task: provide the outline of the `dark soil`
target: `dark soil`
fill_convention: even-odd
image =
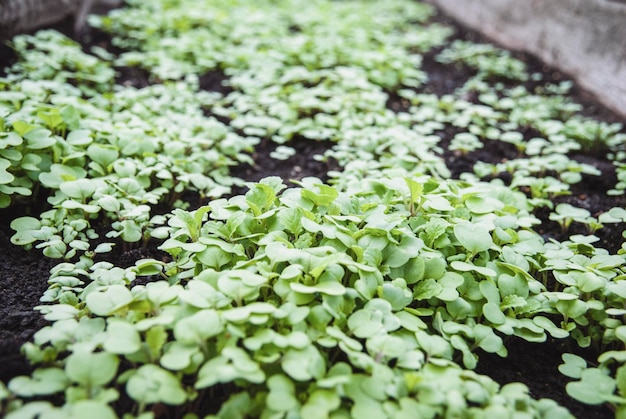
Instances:
[[[19,206],[0,212],[0,285],[2,289],[2,303],[0,307],[0,379],[6,383],[14,376],[29,373],[31,368],[20,354],[20,346],[29,340],[46,322],[34,309],[46,288],[50,269],[58,262],[43,257],[38,250],[26,251],[10,244],[11,230],[8,223],[14,218],[37,210]],[[518,381],[527,384],[534,398],[551,398],[567,408],[578,418],[610,418],[615,414],[606,406],[590,406],[579,403],[567,396],[564,386],[569,380],[558,372],[557,367],[561,362],[561,353],[568,352],[580,353],[593,363],[598,354],[591,351],[581,351],[573,342],[562,340],[550,340],[539,345],[514,338],[507,340],[508,357],[503,359],[493,354],[481,353],[477,371],[491,377],[502,384]],[[278,145],[270,141],[262,141],[254,151],[254,166],[244,165],[233,168],[232,174],[247,181],[256,181],[267,176],[279,176],[286,180],[314,176],[326,181],[328,171],[338,169],[334,163],[316,161],[313,156],[324,153],[330,143],[296,138],[287,145],[296,149],[296,154],[288,160],[280,161],[268,157]],[[566,202],[588,209],[594,216],[615,206],[626,206],[625,197],[608,197],[604,192],[614,186],[616,177],[613,165],[600,155],[577,155],[571,157],[599,168],[603,176],[585,176],[582,182],[573,187],[571,196],[560,197],[554,202]],[[435,61],[436,51],[424,55],[423,69],[428,73],[429,83],[420,89],[424,92],[440,95],[452,93],[474,75],[474,71],[468,67],[444,65]],[[471,172],[475,161],[480,160],[495,163],[515,156],[515,150],[504,144],[484,148],[466,156],[449,153],[444,156],[455,178],[464,172]],[[584,106],[583,114],[609,122],[624,121],[600,105],[592,101],[584,91],[574,88],[574,99]],[[145,250],[122,251],[120,245],[115,254],[108,257],[120,266],[132,265],[135,260],[146,257],[163,258],[155,246]],[[141,87],[157,81],[151,80],[145,71],[135,68],[118,68],[118,83]],[[621,226],[603,228],[595,234],[601,238],[601,246],[615,253],[622,243]],[[548,81],[558,81],[565,78],[562,74],[525,54],[514,54],[527,63],[531,72],[541,72]],[[537,230],[546,238],[567,239],[557,224],[548,220],[548,211],[544,210],[535,214],[544,222]],[[228,93],[228,87],[221,84],[226,78],[219,71],[200,76],[201,89]],[[437,16],[435,20],[456,28],[455,38],[486,42],[481,36],[458,26],[444,16]],[[111,48],[105,35],[94,31],[81,34],[78,38],[85,46],[96,45]],[[0,71],[14,60],[14,56],[6,46],[0,44]],[[395,111],[406,110],[407,104],[400,98],[391,94],[387,107]],[[452,127],[440,133],[444,146],[457,131]],[[71,36],[71,20],[54,27]],[[582,227],[574,225],[568,234],[585,233]],[[233,193],[242,193],[246,188],[239,188]],[[198,197],[189,197],[199,203]]]

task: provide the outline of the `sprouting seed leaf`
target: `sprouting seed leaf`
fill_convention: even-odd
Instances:
[[[617,370],[615,377],[618,389],[619,395],[623,397],[626,395],[626,366],[622,365]]]
[[[302,232],[302,225],[303,213],[300,208],[285,208],[280,210],[278,214],[278,218],[283,226],[289,231],[293,234],[297,236]]]
[[[51,109],[47,111],[42,110],[37,113],[38,118],[42,120],[46,125],[49,129],[54,129],[58,126],[63,123],[63,118],[62,118],[58,109]]]
[[[92,196],[96,188],[95,183],[88,179],[83,178],[72,181],[63,182],[59,185],[59,189],[66,195],[71,198],[79,199],[82,203],[88,198]]]
[[[570,378],[579,379],[582,375],[583,370],[587,367],[587,362],[580,356],[568,353],[565,353],[561,356],[564,362],[565,363],[558,366],[558,370],[563,374]]]
[[[422,240],[414,236],[408,234],[403,236],[399,245],[397,246],[389,246],[385,249],[386,263],[391,268],[399,267],[406,264],[411,259],[416,257],[424,246],[424,244]]]
[[[536,316],[532,319],[535,324],[541,327],[549,333],[553,338],[561,339],[565,338],[569,336],[569,332],[556,326],[550,319],[544,316]]]
[[[289,349],[282,358],[281,363],[283,371],[292,378],[299,381],[306,381],[314,379],[321,379],[326,374],[326,366],[323,358],[318,349],[314,345],[310,345],[302,349]]]
[[[126,385],[126,389],[129,396],[134,400],[143,404],[162,403],[173,405],[179,405],[185,402],[187,396],[179,381],[175,375],[153,364],[147,364],[140,367],[129,379]]]
[[[124,285],[112,285],[103,291],[94,291],[87,295],[86,302],[87,308],[96,315],[103,316],[107,316],[125,307],[133,301],[133,297],[130,291]]]
[[[57,143],[57,139],[53,136],[51,131],[41,127],[36,127],[29,131],[23,136],[27,141],[27,147],[30,149],[44,149],[52,146]]]
[[[321,282],[317,284],[312,286],[308,286],[303,284],[293,282],[289,284],[289,285],[292,290],[299,293],[306,294],[311,294],[318,293],[337,296],[345,294],[346,289],[341,283],[335,282]]]
[[[114,419],[118,417],[115,412],[105,401],[99,400],[78,400],[66,405],[62,411],[62,417],[70,419],[86,418],[87,417],[91,419]]]
[[[392,314],[391,305],[388,301],[381,299],[372,299],[366,304],[364,308],[353,313],[348,319],[348,326],[355,336],[362,338],[369,338],[383,331],[390,331],[397,330],[401,325],[399,319]]]
[[[177,371],[182,370],[190,366],[192,361],[192,357],[200,352],[200,347],[196,345],[188,345],[178,342],[174,342],[168,346],[166,352],[161,356],[160,361],[161,366],[170,370]]]
[[[91,160],[96,162],[106,169],[115,161],[119,158],[119,150],[115,146],[107,144],[100,144],[94,143],[89,146],[87,150],[87,154]]]
[[[99,243],[94,250],[94,253],[98,254],[103,253],[107,253],[111,252],[115,243],[106,242],[104,243]]]
[[[106,339],[103,343],[103,346],[106,351],[117,354],[131,354],[136,352],[141,349],[141,338],[139,333],[133,325],[121,319],[111,318],[108,323]]]
[[[454,234],[463,246],[473,254],[475,254],[490,249],[493,245],[493,240],[489,231],[485,226],[480,224],[467,222],[462,222],[454,225]]]
[[[204,309],[192,315],[179,320],[174,327],[174,335],[177,341],[189,345],[201,343],[207,339],[221,333],[224,327],[222,320],[217,311],[210,309]]]
[[[482,324],[478,324],[473,327],[474,338],[479,347],[487,352],[491,353],[495,353],[500,351],[504,348],[503,341],[501,337],[495,334],[492,328]]]
[[[8,160],[1,158],[0,159],[0,185],[3,184],[8,184],[14,181],[15,177],[11,173],[6,170],[7,169],[11,166],[11,162]]]
[[[317,389],[312,393],[307,401],[304,405],[301,410],[302,417],[328,417],[329,413],[339,408],[341,404],[341,400],[337,392],[328,390]]]
[[[485,267],[474,265],[473,264],[461,261],[451,261],[450,266],[454,269],[463,272],[469,272],[474,271],[484,276],[489,277],[496,277],[497,273],[493,269]]]
[[[505,314],[501,310],[498,305],[492,302],[487,302],[483,307],[482,311],[485,316],[485,318],[495,325],[499,325],[504,323],[506,319]]]
[[[65,365],[65,371],[69,379],[83,386],[90,388],[103,386],[109,383],[116,375],[119,363],[118,357],[111,353],[105,352],[94,353],[84,352],[73,352],[67,359]]]
[[[596,405],[604,402],[614,394],[616,384],[614,379],[598,368],[588,368],[583,370],[579,381],[571,382],[566,385],[566,392],[572,397],[587,404]]]
[[[157,281],[146,284],[146,294],[148,299],[155,307],[159,307],[168,303],[169,303],[177,298],[179,293],[183,288],[179,285],[171,285],[166,281]],[[135,263],[141,265],[140,261]],[[150,262],[150,259],[145,262]]]
[[[69,144],[76,146],[84,146],[92,142],[93,140],[91,136],[91,131],[84,129],[78,129],[72,131],[67,135],[66,140]]]
[[[33,232],[39,230],[41,227],[41,222],[37,218],[31,217],[20,217],[13,220],[10,225],[11,228],[17,232],[11,237],[11,241],[13,244],[23,246],[34,242],[38,239],[32,235]]]
[[[267,407],[276,412],[287,412],[297,407],[299,403],[295,395],[295,387],[293,381],[292,381],[284,375],[280,374],[276,374],[268,378],[267,385],[270,390],[266,400]]]
[[[406,283],[403,279],[399,279],[391,283],[385,282],[379,289],[379,297],[388,301],[391,305],[393,311],[398,311],[409,305],[413,301],[413,296],[410,290],[406,288]]]
[[[6,133],[4,132],[0,132],[0,149],[7,149],[11,147],[15,147],[21,145],[23,141],[22,137],[15,132],[10,132]]]
[[[63,391],[68,386],[69,382],[68,378],[63,370],[58,368],[39,368],[34,371],[31,377],[25,376],[19,376],[12,379],[8,384],[9,390],[22,397],[28,397],[48,395],[54,394]]]

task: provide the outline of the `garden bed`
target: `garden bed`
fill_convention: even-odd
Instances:
[[[389,366],[391,371],[398,362],[419,372],[427,362],[400,358],[391,348],[375,340],[369,330],[362,330],[347,320],[350,308],[338,304],[337,296],[357,293],[355,305],[364,312],[368,310],[366,294],[371,291],[371,301],[391,301],[394,313],[419,313],[415,316],[426,324],[420,327],[408,315],[398,315],[405,322],[402,327],[423,335],[411,351],[439,359],[432,366],[442,367],[454,362],[464,374],[464,380],[479,383],[494,392],[493,387],[473,375],[470,352],[479,355],[474,371],[501,384],[520,382],[528,385],[530,398],[519,387],[508,386],[509,395],[499,395],[507,409],[564,414],[549,404],[533,405],[531,399],[551,398],[577,417],[613,417],[622,404],[620,383],[613,399],[607,394],[606,404],[584,404],[569,397],[564,387],[574,379],[561,374],[562,354],[574,353],[596,366],[598,357],[610,349],[618,352],[623,340],[617,331],[623,315],[616,297],[596,286],[581,291],[566,282],[574,280],[566,272],[588,272],[573,264],[596,256],[598,260],[609,254],[615,258],[604,266],[593,265],[589,275],[596,275],[608,283],[621,276],[624,265],[616,262],[623,240],[623,215],[614,208],[624,208],[622,159],[624,127],[615,124],[621,119],[585,97],[575,86],[571,90],[562,75],[527,55],[510,54],[492,47],[473,32],[462,29],[443,16],[428,14],[428,9],[411,2],[393,1],[380,9],[367,10],[379,18],[371,31],[387,29],[394,34],[378,33],[376,41],[350,29],[370,20],[350,8],[359,2],[320,2],[321,15],[293,15],[294,9],[284,5],[273,11],[251,6],[248,33],[244,26],[231,35],[223,32],[235,20],[225,12],[224,15],[208,7],[204,18],[185,17],[184,12],[164,9],[163,16],[171,16],[171,20],[154,22],[155,27],[141,27],[142,6],[136,5],[137,15],[116,14],[92,30],[83,46],[85,52],[95,46],[101,48],[102,62],[91,63],[83,69],[72,68],[72,63],[86,58],[68,44],[65,55],[58,58],[71,74],[63,76],[53,64],[43,66],[48,72],[29,66],[37,58],[33,51],[46,47],[46,42],[66,42],[52,35],[47,41],[34,42],[21,50],[22,74],[13,70],[15,86],[23,82],[21,74],[60,81],[69,85],[65,90],[72,101],[56,98],[52,103],[71,103],[80,110],[83,123],[70,127],[65,113],[57,135],[67,139],[68,132],[90,130],[102,149],[133,147],[132,141],[143,142],[152,134],[161,145],[144,149],[116,153],[140,161],[151,153],[178,156],[178,161],[150,160],[151,165],[162,165],[162,171],[149,174],[151,179],[163,180],[163,191],[151,184],[134,189],[135,195],[155,193],[152,201],[142,202],[140,197],[127,204],[129,211],[150,207],[150,217],[171,214],[174,221],[167,224],[158,220],[142,227],[154,237],[134,239],[132,228],[121,222],[132,218],[128,214],[111,217],[101,215],[116,205],[69,187],[77,184],[60,186],[67,181],[43,177],[35,200],[17,192],[10,196],[11,205],[1,211],[0,254],[6,256],[0,261],[5,303],[0,314],[0,379],[5,383],[19,375],[29,376],[34,370],[18,350],[48,323],[34,307],[44,293],[52,309],[42,309],[56,325],[73,318],[114,318],[146,320],[160,310],[143,312],[141,299],[130,310],[130,301],[114,309],[108,310],[81,296],[90,281],[103,281],[104,271],[127,270],[115,281],[92,293],[105,295],[110,290],[118,290],[123,282],[128,288],[167,278],[168,286],[186,286],[202,269],[189,267],[188,260],[201,260],[205,270],[229,272],[248,265],[243,261],[269,258],[276,267],[254,267],[257,276],[248,279],[253,282],[264,272],[273,280],[288,271],[279,252],[296,255],[294,247],[275,248],[288,236],[268,221],[266,231],[254,233],[274,235],[264,242],[257,243],[254,235],[231,231],[228,245],[250,242],[250,248],[235,250],[220,263],[191,247],[175,250],[176,238],[193,242],[193,232],[184,233],[182,212],[171,212],[173,206],[184,209],[185,212],[212,206],[212,217],[226,225],[228,218],[249,217],[252,210],[260,225],[275,214],[294,215],[288,211],[299,211],[303,218],[305,209],[313,222],[299,228],[313,234],[308,238],[310,247],[336,246],[335,253],[343,245],[323,236],[337,234],[323,228],[359,228],[355,236],[370,234],[364,226],[384,232],[384,221],[397,243],[386,244],[384,261],[378,261],[385,280],[394,286],[384,294],[382,285],[367,292],[349,272],[370,272],[359,264],[376,264],[374,255],[370,261],[353,249],[369,247],[356,242],[344,252],[356,261],[338,259],[327,270],[345,272],[342,287],[308,284],[295,287],[292,294],[266,295],[267,301],[252,292],[243,298],[250,304],[270,301],[277,306],[283,298],[307,308],[324,305],[328,310],[347,310],[344,321],[336,320],[332,337],[312,328],[306,331],[313,342],[315,336],[331,348],[341,340],[343,352],[335,350],[332,363],[321,349],[301,358],[293,354],[316,346],[293,343],[295,347],[276,354],[307,365],[306,359],[322,357],[327,367],[350,364],[359,380],[386,376],[370,363],[371,347],[379,348],[372,360]],[[498,275],[526,277],[528,272],[555,288],[543,290],[564,292],[587,304],[590,300],[602,301],[603,308],[587,308],[594,327],[584,328],[584,313],[577,320],[567,319],[565,305],[546,303],[537,313],[502,309],[508,317],[521,322],[542,315],[530,329],[519,328],[507,333],[499,314],[468,315],[457,323],[460,328],[484,323],[502,344],[482,344],[470,332],[444,333],[435,326],[435,310],[449,322],[452,298],[434,293],[429,298],[418,298],[419,292],[408,274],[399,274],[400,262],[406,253],[406,265],[421,257],[433,271],[439,263],[432,259],[445,260],[446,272],[435,279],[489,281]],[[198,379],[189,365],[189,373],[170,358],[163,366],[183,377],[184,392],[174,384],[170,395],[139,394],[132,388],[118,399],[105,391],[114,388],[122,393],[125,385],[121,382],[107,386],[112,379],[101,379],[99,396],[96,393],[90,400],[106,405],[107,396],[119,415],[132,408],[167,417],[163,403],[183,407],[169,409],[170,414],[176,416],[187,410],[195,413],[217,413],[220,402],[246,388],[256,399],[255,409],[266,403],[273,412],[300,408],[298,404],[274,401],[272,405],[263,381],[258,379],[258,369],[240,373],[230,380],[225,372],[220,384],[199,384],[200,399],[192,401],[193,380]],[[321,412],[315,409],[310,392],[343,413],[367,408],[376,399],[374,410],[387,398],[407,400],[405,396],[364,395],[347,384],[350,381],[337,370],[334,379],[349,381],[312,390],[316,381],[330,380],[325,371],[299,374],[288,362],[271,362],[272,350],[254,351],[251,341],[246,346],[266,376],[279,377],[270,382],[270,390],[291,401],[295,380],[299,401],[310,412]],[[101,271],[79,259],[84,246],[68,240],[63,246],[27,232],[26,246],[48,249],[47,258],[40,249],[23,250],[11,242],[11,221],[23,216],[37,218],[46,210],[63,207],[63,198],[77,201],[64,209],[84,211],[97,237],[94,234],[87,258],[102,265]],[[60,366],[67,370],[66,357],[78,350],[42,338],[36,345],[28,346],[30,358],[38,361],[40,366]],[[434,399],[429,402],[419,392],[414,397],[429,408],[421,412],[443,413],[458,409],[484,409],[497,404],[493,399],[480,401],[468,390],[459,397],[467,401]],[[116,344],[94,343],[99,349],[93,353],[113,354],[121,372],[152,364],[122,347],[136,344],[123,338]],[[36,398],[65,391],[79,400],[89,400],[80,393],[84,384],[71,372],[71,382],[61,390],[39,392],[34,381],[9,388],[28,401],[28,386]],[[454,215],[441,218],[448,223],[446,232],[429,241],[427,236],[409,233],[409,227],[423,232],[420,227],[390,216],[396,212],[418,223],[421,210],[433,229],[441,213]],[[115,162],[87,148],[77,134],[72,139],[82,156],[66,157],[63,163],[78,161],[95,172]],[[26,101],[19,96],[2,95],[6,133],[18,131],[9,111],[19,101],[24,101],[19,120],[51,121],[36,113],[28,116]],[[250,363],[248,358],[232,350],[241,346],[223,337],[242,330],[234,326],[206,337],[207,344],[230,349],[232,363]],[[278,59],[264,64],[261,51],[274,58],[270,44],[252,42],[260,34],[277,40],[283,29],[294,37],[294,44],[284,43]],[[355,19],[346,28],[337,28],[335,51],[316,47],[313,40],[328,41],[324,22],[330,15],[337,26],[342,19]],[[112,129],[133,126],[137,130],[144,129],[140,120],[159,120],[127,144]],[[462,233],[470,224],[488,228],[492,236],[485,247]],[[214,53],[196,49],[185,35],[185,28],[208,38],[218,51]],[[348,201],[362,199],[362,208],[388,205],[384,214],[347,213]],[[245,185],[234,177],[251,183],[276,175],[307,199],[280,191],[277,180],[263,181],[263,186]],[[147,346],[152,344],[146,330],[159,330],[165,335],[153,339],[179,339],[177,330],[156,327],[140,330]],[[522,239],[505,238],[508,235],[526,237],[530,246],[542,241],[549,245],[539,250],[522,250]],[[204,224],[208,244],[220,237],[217,225]],[[197,31],[203,18],[218,25],[214,34]],[[395,292],[408,288],[416,300],[400,304]],[[478,307],[494,303],[488,290],[484,297],[467,298]],[[297,326],[280,324],[285,337],[303,332]],[[285,19],[276,29],[261,24],[265,12],[268,19]],[[509,217],[507,233],[497,233],[498,217]],[[110,112],[111,125],[89,106],[100,106]],[[231,304],[212,301],[221,311],[246,305],[240,301]],[[406,340],[406,335],[389,326],[384,335]],[[114,85],[127,87],[119,89],[118,102],[105,95]],[[169,37],[162,49],[154,42],[154,32]],[[620,356],[602,366],[614,371],[623,362]],[[405,197],[406,209],[401,195],[421,188],[423,202],[416,196]],[[254,66],[283,64],[288,70],[278,71],[278,79],[271,68]],[[568,260],[562,264],[542,256],[550,252]],[[397,412],[416,413],[405,405],[384,408]],[[21,91],[0,80],[0,92]],[[429,352],[426,335],[438,337],[429,342],[442,350]],[[187,149],[167,146],[184,137]],[[116,62],[117,77],[106,73],[114,59]],[[54,269],[65,257],[67,274]],[[142,379],[158,380],[135,372],[135,384]],[[382,51],[380,55],[368,55],[375,44]],[[317,186],[310,176],[335,187]],[[294,225],[287,241],[300,236]],[[48,106],[51,103],[49,96],[35,95]],[[358,356],[358,340],[368,347]],[[338,398],[327,394],[326,390],[342,395],[341,407]],[[528,299],[544,294],[533,288]],[[262,325],[263,311],[252,316]],[[502,251],[502,248],[515,249],[517,257]],[[419,179],[402,187],[403,178]],[[564,337],[575,330],[585,330],[574,337]],[[224,155],[206,156],[217,148]],[[192,166],[196,157],[205,170]],[[100,162],[100,169],[88,166],[88,162]],[[409,250],[399,245],[405,241],[413,244]],[[233,197],[229,204],[218,199],[222,197]],[[187,315],[204,312],[187,308]],[[454,258],[454,252],[463,252],[463,259]],[[449,244],[437,240],[448,234]],[[99,205],[100,213],[85,205]],[[54,174],[49,165],[40,171]],[[44,146],[29,147],[30,150],[46,150]],[[37,229],[28,218],[29,231]],[[229,408],[242,408],[241,400]],[[197,147],[192,141],[198,140],[206,145]],[[45,347],[56,349],[44,356]],[[22,174],[14,163],[14,175]],[[163,308],[174,302],[162,300]],[[300,185],[289,183],[290,178],[300,182]],[[43,109],[53,113],[54,105]],[[605,309],[614,310],[602,318]],[[59,405],[58,395],[50,399]],[[52,195],[53,206],[45,201]],[[373,248],[377,245],[374,239],[368,244]],[[28,139],[28,129],[20,135]],[[275,83],[282,91],[272,90]],[[488,209],[482,210],[476,206],[486,205]],[[490,189],[500,192],[491,196]]]

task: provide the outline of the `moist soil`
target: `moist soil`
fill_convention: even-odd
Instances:
[[[2,290],[2,303],[0,307],[0,379],[5,383],[17,375],[28,374],[33,370],[20,353],[20,346],[30,340],[35,332],[47,324],[40,314],[33,310],[46,289],[50,269],[59,262],[46,258],[37,250],[26,251],[11,244],[10,220],[23,215],[37,215],[47,208],[44,200],[38,203],[19,204],[0,211],[0,286]],[[599,354],[591,350],[581,350],[573,341],[552,339],[540,344],[532,343],[513,337],[505,341],[509,352],[506,359],[493,354],[479,352],[477,372],[491,377],[499,383],[521,382],[527,385],[533,398],[550,398],[567,408],[578,418],[613,418],[614,412],[607,406],[593,406],[582,404],[570,398],[564,390],[569,379],[558,372],[557,367],[561,362],[561,354],[568,352],[579,354],[593,364]],[[340,169],[334,162],[321,162],[314,159],[330,147],[330,143],[295,138],[288,144],[297,151],[289,160],[276,160],[269,157],[278,145],[267,140],[261,142],[253,152],[254,165],[240,165],[232,169],[232,175],[251,182],[270,176],[279,176],[287,181],[312,176],[326,180],[328,171]],[[589,210],[593,216],[614,207],[625,207],[626,198],[606,196],[606,191],[614,187],[616,180],[615,168],[600,150],[597,154],[573,155],[568,157],[596,166],[603,174],[599,176],[584,176],[582,182],[573,186],[571,195],[558,197],[554,203],[565,202]],[[475,74],[474,70],[463,66],[445,65],[437,62],[434,57],[442,48],[425,53],[422,68],[428,73],[429,81],[419,91],[441,95],[450,94]],[[516,156],[515,150],[502,142],[497,146],[486,147],[465,156],[446,151],[444,158],[455,179],[463,172],[471,172],[473,164],[477,161],[496,163]],[[574,100],[582,105],[584,115],[608,122],[626,122],[593,100],[590,95],[575,86],[573,92]],[[90,29],[76,37],[71,31],[73,22],[69,19],[53,27],[80,42],[87,50],[94,45],[102,46],[116,53],[105,34]],[[150,257],[160,259],[165,256],[157,249],[158,243],[146,249],[122,250],[122,245],[104,259],[114,261],[119,266],[130,266],[138,259]],[[570,234],[585,234],[583,228],[574,224],[567,234],[562,233],[559,225],[548,219],[548,210],[539,210],[536,214],[543,222],[536,230],[546,239],[566,240]],[[614,253],[621,247],[623,225],[610,225],[595,233],[601,240],[596,245]],[[515,57],[526,62],[530,73],[541,72],[547,82],[557,82],[565,79],[564,75],[529,55],[514,52]],[[118,68],[118,83],[138,87],[146,86],[152,83],[145,71],[137,68]],[[451,26],[456,32],[449,40],[461,39],[479,42],[489,42],[478,34],[460,26],[443,15],[436,15],[433,21]],[[230,90],[221,83],[227,78],[218,71],[200,76],[201,89],[226,93]],[[15,60],[15,56],[3,41],[0,45],[0,72]],[[407,103],[396,95],[389,94],[388,108],[400,112],[407,110]],[[456,133],[454,129],[447,129],[439,133],[444,146]],[[203,204],[195,194],[186,194],[192,208]],[[233,194],[245,193],[245,186],[234,189]],[[531,92],[534,87],[530,82],[527,87]]]

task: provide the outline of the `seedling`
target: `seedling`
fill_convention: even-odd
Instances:
[[[131,405],[132,415],[148,417],[164,403],[189,412],[216,392],[228,392],[227,400],[213,409],[216,417],[363,417],[514,416],[569,417],[567,411],[548,399],[534,400],[519,382],[502,386],[472,371],[478,364],[477,349],[506,357],[508,335],[539,343],[550,337],[607,350],[591,373],[573,357],[564,369],[580,380],[567,388],[576,397],[623,406],[621,388],[624,339],[624,257],[597,248],[597,236],[571,235],[567,241],[546,240],[533,230],[540,223],[532,211],[570,193],[570,186],[599,171],[566,155],[601,141],[614,154],[622,187],[620,127],[577,117],[580,107],[566,98],[570,84],[542,85],[531,92],[517,82],[540,77],[528,74],[523,63],[492,46],[457,41],[437,55],[440,62],[474,68],[478,74],[449,95],[427,94],[421,55],[444,44],[451,30],[428,22],[432,8],[412,1],[362,2],[354,1],[156,2],[134,2],[108,16],[91,19],[125,51],[119,58],[99,49],[88,52],[52,31],[13,39],[19,59],[0,81],[0,207],[48,198],[43,212],[12,220],[13,242],[62,260],[52,271],[39,310],[49,322],[23,349],[36,371],[0,386],[0,413],[8,416],[114,416],[112,406]],[[334,159],[341,169],[330,174],[330,185],[309,177],[288,186],[278,177],[247,184],[230,176],[230,166],[253,162],[254,147],[260,140],[278,143],[273,158],[286,159],[294,153],[289,141],[295,137],[329,142],[330,150],[319,159]],[[481,165],[453,181],[444,158],[444,139],[452,126],[451,149],[466,154],[499,140],[515,145],[517,157]],[[93,260],[114,248],[145,244],[158,239],[164,260],[142,259],[128,267]],[[626,219],[617,208],[598,218],[561,203],[550,217],[567,232],[573,222],[586,223],[590,235],[603,224]],[[152,85],[139,89],[114,85],[114,66],[138,65],[147,71]],[[225,94],[203,91],[197,74],[223,71]],[[402,100],[402,113],[387,109],[391,93]],[[250,191],[226,199],[232,185],[245,185]],[[504,173],[510,174],[510,181],[480,181]],[[196,192],[199,209],[182,200]],[[524,141],[530,131],[538,137]]]

